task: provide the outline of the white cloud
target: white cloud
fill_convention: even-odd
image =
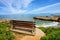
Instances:
[[[0,0],[0,2],[1,2],[7,7],[12,6],[13,0]]]
[[[23,4],[25,8],[29,6],[29,4],[34,0],[22,0],[23,2]]]
[[[17,2],[16,0],[14,4],[18,9],[24,7],[22,8],[27,8],[29,5],[33,0],[17,0]]]
[[[44,10],[48,10],[49,9],[47,8],[52,8],[53,11],[53,7],[55,10],[55,6],[57,6],[60,5],[60,3],[56,3],[54,4],[42,7],[39,8],[31,11],[28,13],[44,13],[43,9]],[[49,11],[46,12],[48,13]],[[50,11],[51,13],[51,10]],[[60,10],[59,9],[59,11],[60,11]],[[54,12],[55,12],[55,11],[54,10]],[[57,12],[57,11],[56,10],[56,12]],[[60,7],[60,6],[59,6],[59,7]]]
[[[39,13],[48,13],[53,14],[60,13],[60,10],[55,10],[51,11],[41,12]]]
[[[24,4],[24,0],[0,0],[0,2],[1,2],[7,7],[11,6],[12,8],[12,5],[16,5],[14,6],[19,7],[21,6],[22,7],[23,2]]]
[[[46,13],[57,14],[55,13],[60,13],[60,10],[56,10],[54,11],[50,11],[46,12]]]
[[[17,7],[22,7],[23,5],[24,8],[28,7],[29,4],[33,1],[35,0],[0,0],[0,3],[1,1],[4,5],[9,7],[10,6],[15,5]]]
[[[14,14],[17,13],[17,14],[21,13],[25,13],[27,11],[25,10],[10,10],[12,14],[13,12]]]
[[[20,8],[27,8],[33,0],[0,0],[0,2],[1,2],[5,5],[7,9],[6,10],[11,12],[9,13],[23,13],[27,11],[28,10],[23,10]],[[1,6],[0,8],[4,9],[5,7],[2,8]],[[13,7],[14,6],[16,7]]]
[[[17,10],[11,7],[8,11],[11,13],[15,14],[15,13],[19,14],[17,13],[24,13],[28,10],[20,10],[22,9],[18,10]]]

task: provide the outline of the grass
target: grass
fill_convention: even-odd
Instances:
[[[39,27],[39,29],[41,29],[45,34],[46,32],[46,36],[41,38],[40,40],[60,40],[60,28],[48,27],[44,28],[46,27]]]
[[[14,37],[13,32],[12,32],[8,29],[12,26],[10,24],[4,23],[0,23],[0,40],[13,40]]]

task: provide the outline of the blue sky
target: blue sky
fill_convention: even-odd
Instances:
[[[55,14],[59,13],[60,15],[60,0],[0,0],[0,15],[5,15],[9,14],[7,15],[12,14],[26,14],[24,13],[28,14],[32,14],[43,13],[51,13]]]

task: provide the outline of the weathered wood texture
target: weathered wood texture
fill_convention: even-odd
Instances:
[[[11,24],[14,26],[25,27],[26,28],[30,28],[35,27],[35,22],[25,21],[21,21],[15,20],[11,20]]]
[[[35,28],[35,22],[29,21],[25,21],[15,20],[11,20],[10,22],[12,26],[11,28],[12,30],[13,31],[22,33],[20,32],[25,33],[26,33],[34,35],[35,34],[35,30],[36,26]]]

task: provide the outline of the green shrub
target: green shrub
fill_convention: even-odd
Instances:
[[[9,40],[13,40],[14,36],[12,32],[11,31],[7,31],[6,34],[6,38]]]
[[[41,37],[41,39],[39,40],[47,40],[47,38],[45,37]]]
[[[41,38],[40,40],[60,40],[60,28],[49,27],[45,28],[46,27],[42,27],[38,28],[40,29],[47,34],[46,35],[46,36]]]
[[[50,34],[51,32],[58,31],[60,30],[60,28],[48,27],[47,28],[43,27],[39,27],[39,29],[41,29],[45,34],[46,32],[46,35]]]
[[[12,32],[10,30],[6,30],[7,27],[10,28],[10,24],[2,23],[0,23],[0,40],[13,40],[14,36]]]
[[[56,32],[52,32],[46,36],[41,38],[40,40],[60,40],[60,31],[54,31]]]

